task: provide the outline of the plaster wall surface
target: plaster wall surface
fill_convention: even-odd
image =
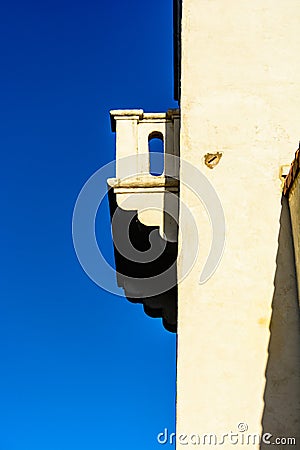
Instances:
[[[299,391],[300,381],[299,328],[296,278],[288,208],[282,199],[280,167],[291,162],[300,135],[300,58],[300,4],[298,0],[230,0],[184,0],[182,23],[182,60],[180,156],[203,172],[213,185],[222,203],[226,220],[226,244],[223,257],[215,274],[204,284],[199,285],[199,277],[211,245],[211,228],[206,212],[199,200],[181,180],[180,197],[192,213],[198,226],[200,245],[198,258],[189,274],[178,286],[177,423],[177,448],[196,448],[190,437],[196,434],[214,433],[219,439],[218,444],[209,448],[241,448],[229,442],[229,438],[220,446],[223,434],[233,432],[239,435],[238,424],[247,424],[247,434],[269,432],[276,436],[295,436],[300,428]],[[180,223],[178,275],[180,279],[185,256],[194,243],[191,239],[190,221],[181,212]],[[205,153],[222,152],[219,164],[211,170],[205,164]],[[256,442],[246,448],[265,448]],[[185,180],[185,174],[181,172],[180,179]]]
[[[289,193],[289,203],[291,218],[295,256],[296,268],[297,277],[298,293],[299,297],[300,277],[300,171],[293,183],[292,187]]]

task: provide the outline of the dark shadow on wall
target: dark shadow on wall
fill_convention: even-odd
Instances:
[[[273,445],[278,449],[300,449],[300,331],[299,308],[292,233],[289,208],[287,198],[282,197],[282,209],[280,219],[280,228],[278,242],[278,249],[276,261],[276,270],[274,282],[274,292],[272,304],[272,314],[270,328],[270,338],[268,352],[268,360],[266,370],[266,385],[264,395],[265,404],[262,421],[263,433],[269,433],[273,435],[269,442],[274,442],[276,437],[296,437],[296,444],[285,444]],[[260,446],[261,450],[270,449],[270,445],[262,442]]]

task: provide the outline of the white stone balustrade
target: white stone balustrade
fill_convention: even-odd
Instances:
[[[143,224],[151,226],[159,226],[161,234],[171,241],[177,241],[178,202],[177,200],[178,190],[179,166],[177,158],[168,158],[168,155],[179,156],[179,137],[180,121],[179,110],[169,110],[165,113],[144,113],[143,110],[136,109],[132,110],[114,110],[110,112],[112,129],[116,134],[116,177],[108,180],[109,186],[114,189],[118,206],[125,210],[137,210],[139,219]],[[164,146],[164,169],[161,175],[156,176],[150,174],[150,164],[149,141],[155,137],[162,139]],[[166,209],[172,214],[165,214]]]

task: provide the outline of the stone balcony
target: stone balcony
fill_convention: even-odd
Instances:
[[[145,312],[152,317],[161,317],[166,329],[175,332],[177,325],[177,271],[176,267],[177,251],[178,218],[179,154],[179,135],[180,119],[178,110],[170,110],[166,113],[145,113],[141,110],[112,110],[111,115],[112,132],[116,132],[116,177],[108,180],[110,208],[116,267],[117,284],[124,289],[126,297],[132,302],[143,304]],[[164,151],[161,155],[149,153],[149,142],[155,138],[163,142]],[[151,162],[163,158],[163,169],[160,175],[151,175]]]

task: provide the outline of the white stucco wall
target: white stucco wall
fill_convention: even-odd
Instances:
[[[182,44],[181,139],[181,157],[192,163],[206,175],[216,189],[224,209],[227,227],[225,252],[219,268],[207,283],[200,286],[198,280],[209,250],[211,235],[210,225],[204,208],[189,188],[181,183],[180,190],[181,200],[188,206],[195,218],[199,229],[200,247],[199,257],[187,278],[179,284],[177,384],[177,448],[181,448],[180,435],[214,433],[220,437],[223,433],[237,432],[237,425],[242,422],[247,424],[249,433],[269,432],[274,434],[295,435],[299,427],[299,332],[295,304],[296,293],[294,268],[291,257],[291,244],[287,209],[281,202],[280,166],[291,162],[300,134],[300,116],[298,112],[300,101],[300,4],[298,0],[183,0]],[[190,223],[181,213],[180,220],[180,247],[182,251],[178,267],[180,275],[184,255],[193,244],[190,240]],[[223,152],[220,162],[213,170],[204,165],[205,153]],[[233,448],[228,442],[215,448]],[[264,448],[255,443],[246,448]],[[185,448],[196,448],[189,440]],[[276,361],[268,351],[269,347],[277,357]]]
[[[300,171],[293,182],[293,183],[289,193],[289,202],[293,234],[296,268],[297,276],[298,292],[300,285]],[[299,291],[298,294],[299,297]]]

